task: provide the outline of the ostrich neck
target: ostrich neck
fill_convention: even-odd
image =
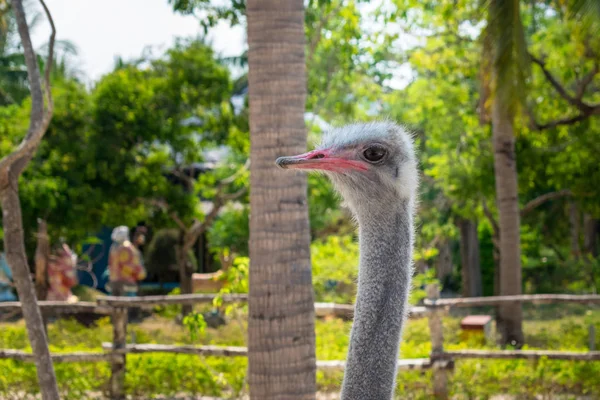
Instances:
[[[341,396],[341,400],[382,400],[391,399],[394,390],[400,338],[403,324],[408,312],[407,300],[411,283],[412,269],[412,245],[413,239],[411,206],[409,201],[397,202],[393,211],[388,210],[379,217],[365,213],[369,217],[363,218],[358,214],[359,225],[360,259],[358,289],[354,318]]]

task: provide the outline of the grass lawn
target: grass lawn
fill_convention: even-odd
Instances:
[[[518,398],[529,399],[537,395],[550,399],[560,395],[600,398],[600,362],[542,361],[512,360],[459,360],[450,378],[451,392],[455,399],[486,399],[497,394],[512,394]],[[236,397],[244,390],[247,363],[245,358],[200,357],[187,355],[143,354],[127,356],[126,386],[128,394],[140,398],[152,398],[153,394],[170,395],[183,392],[211,396]],[[556,350],[588,351],[588,326],[593,323],[600,332],[600,308],[591,311],[579,306],[540,306],[525,308],[524,327],[529,348]],[[176,323],[172,316],[174,309],[163,311],[129,326],[130,341],[133,337],[137,343],[184,344],[204,344],[244,346],[246,327],[244,310],[232,311],[227,325],[214,329],[208,327],[202,337],[193,343],[186,328]],[[112,329],[108,318],[102,318],[93,328],[87,328],[73,320],[59,320],[49,324],[49,338],[52,352],[101,351],[101,343],[112,341]],[[106,390],[110,372],[109,363],[56,363],[56,370],[59,382],[68,399],[84,399],[91,393]],[[345,358],[351,323],[336,319],[317,321],[317,358],[321,360],[341,360]],[[35,393],[37,388],[34,364],[0,359],[0,398],[9,398],[17,392]],[[429,332],[426,319],[411,320],[405,330],[401,351],[403,359],[427,357],[430,351]],[[397,397],[404,399],[431,399],[431,372],[400,372],[398,379]],[[446,349],[493,349],[497,347],[479,338],[463,338],[459,330],[460,316],[454,315],[443,320]],[[29,349],[24,322],[0,323],[0,348]],[[338,391],[342,372],[318,372],[319,391]],[[598,336],[596,346],[600,348]]]

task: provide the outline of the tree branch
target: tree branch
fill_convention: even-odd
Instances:
[[[246,193],[248,188],[244,187],[242,188],[236,192],[230,194],[226,194],[221,197],[223,200],[228,201],[234,200],[240,197]]]
[[[486,217],[487,217],[491,224],[494,232],[494,237],[498,238],[499,236],[500,229],[499,228],[498,222],[497,222],[487,204],[486,200],[483,196],[482,200],[482,204],[484,213]]]
[[[546,67],[546,65],[544,61],[534,56],[533,54],[529,53],[531,60],[535,63],[540,66],[544,75],[546,78],[560,95],[569,103],[578,109],[584,114],[590,115],[594,108],[600,105],[590,105],[583,102],[581,98],[571,96],[566,90],[563,86],[551,73]],[[593,74],[590,80],[593,79]]]
[[[223,187],[230,184],[240,175],[249,168],[250,164],[250,158],[248,158],[242,167],[230,176],[221,180],[218,184],[219,187]]]
[[[225,194],[224,191],[227,186],[234,182],[239,175],[249,168],[250,164],[250,159],[248,159],[242,167],[230,176],[220,181],[217,185],[217,192],[213,200],[213,207],[202,221],[195,219],[190,228],[186,228],[184,223],[178,218],[176,214],[170,214],[175,221],[184,232],[183,250],[187,252],[196,241],[199,235],[206,231],[207,228],[210,227],[218,215],[221,209],[227,202],[238,198],[247,192],[247,188],[244,187],[236,192],[229,194]]]
[[[311,65],[314,54],[319,43],[322,35],[321,31],[329,20],[331,16],[338,13],[342,6],[344,2],[340,2],[335,8],[328,13],[321,16],[320,21],[319,19],[319,24],[315,30],[316,34],[315,35],[310,42],[306,65]]]
[[[558,191],[547,193],[537,197],[529,202],[522,208],[520,212],[521,218],[534,209],[538,207],[544,203],[550,200],[563,197],[572,196],[573,194],[571,190],[566,189]]]
[[[171,217],[176,223],[179,227],[181,229],[184,231],[188,230],[187,229],[187,228],[183,222],[178,216],[177,213],[174,212],[170,214]]]
[[[48,58],[45,70],[44,88],[46,96],[47,106],[50,114],[54,113],[53,112],[53,101],[51,93],[50,79],[50,75],[52,66],[54,50],[56,31],[53,19],[49,10],[46,5],[44,0],[40,0],[42,6],[46,15],[51,26],[51,34],[49,43]]]
[[[538,123],[534,118],[532,113],[529,114],[532,129],[540,131],[547,129],[553,128],[564,125],[572,125],[578,122],[584,121],[588,118],[593,115],[600,115],[600,104],[594,108],[592,112],[579,114],[575,116],[562,118],[557,120],[542,124]]]
[[[248,190],[245,187],[232,194],[224,194],[218,193],[213,202],[213,207],[209,213],[205,217],[202,221],[195,220],[191,228],[185,233],[184,247],[186,250],[191,247],[198,237],[200,235],[206,231],[212,224],[218,215],[223,206],[229,201],[236,199],[243,195]]]
[[[576,97],[576,98],[581,99],[582,99],[588,86],[593,80],[595,76],[599,71],[600,70],[599,66],[600,65],[596,62],[593,69],[581,79],[577,88]]]
[[[16,176],[20,174],[32,157],[46,131],[52,117],[53,111],[52,98],[50,89],[49,70],[53,60],[53,50],[56,31],[52,17],[44,2],[40,0],[51,25],[50,48],[47,61],[47,75],[45,85],[48,102],[47,110],[44,110],[44,96],[42,91],[41,78],[36,57],[31,40],[24,9],[21,1],[13,0],[12,4],[24,53],[27,70],[32,102],[29,127],[26,135],[15,151],[0,160],[0,184],[4,179],[8,179],[8,169]]]

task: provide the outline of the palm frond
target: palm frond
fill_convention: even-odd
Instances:
[[[524,102],[527,89],[527,81],[530,75],[531,66],[528,54],[524,28],[521,18],[520,9],[520,0],[488,0],[486,5],[488,13],[488,25],[486,31],[492,50],[492,63],[494,74],[492,74],[492,85],[493,95],[498,97],[498,100],[513,112]]]
[[[569,17],[578,19],[584,24],[587,29],[593,28],[596,32],[600,30],[600,0],[570,0],[567,5]]]
[[[222,57],[218,59],[224,64],[236,67],[240,67],[245,68],[248,64],[248,53],[246,49],[241,55],[237,56],[232,56]]]
[[[74,56],[78,55],[79,50],[76,44],[69,40],[64,40],[58,39],[60,40],[55,40],[54,48],[56,53],[61,53],[65,55],[70,55]],[[49,43],[44,43],[39,49],[39,51],[45,53],[48,49]]]
[[[492,73],[493,47],[492,38],[487,27],[485,27],[481,36],[481,60],[479,72],[479,80],[480,84],[479,93],[479,100],[478,111],[480,124],[485,125],[491,121],[491,116],[490,101],[492,94]]]

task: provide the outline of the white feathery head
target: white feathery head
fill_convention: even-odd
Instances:
[[[328,175],[353,212],[357,215],[376,212],[390,206],[389,202],[400,199],[408,200],[414,209],[419,180],[418,171],[418,161],[415,153],[412,135],[405,128],[390,122],[373,122],[371,123],[353,124],[333,129],[324,134],[322,141],[318,149],[344,154],[345,158],[362,162],[366,162],[369,168],[365,171],[351,169],[343,171],[325,171]],[[370,161],[365,157],[383,154],[383,158],[374,162]]]

